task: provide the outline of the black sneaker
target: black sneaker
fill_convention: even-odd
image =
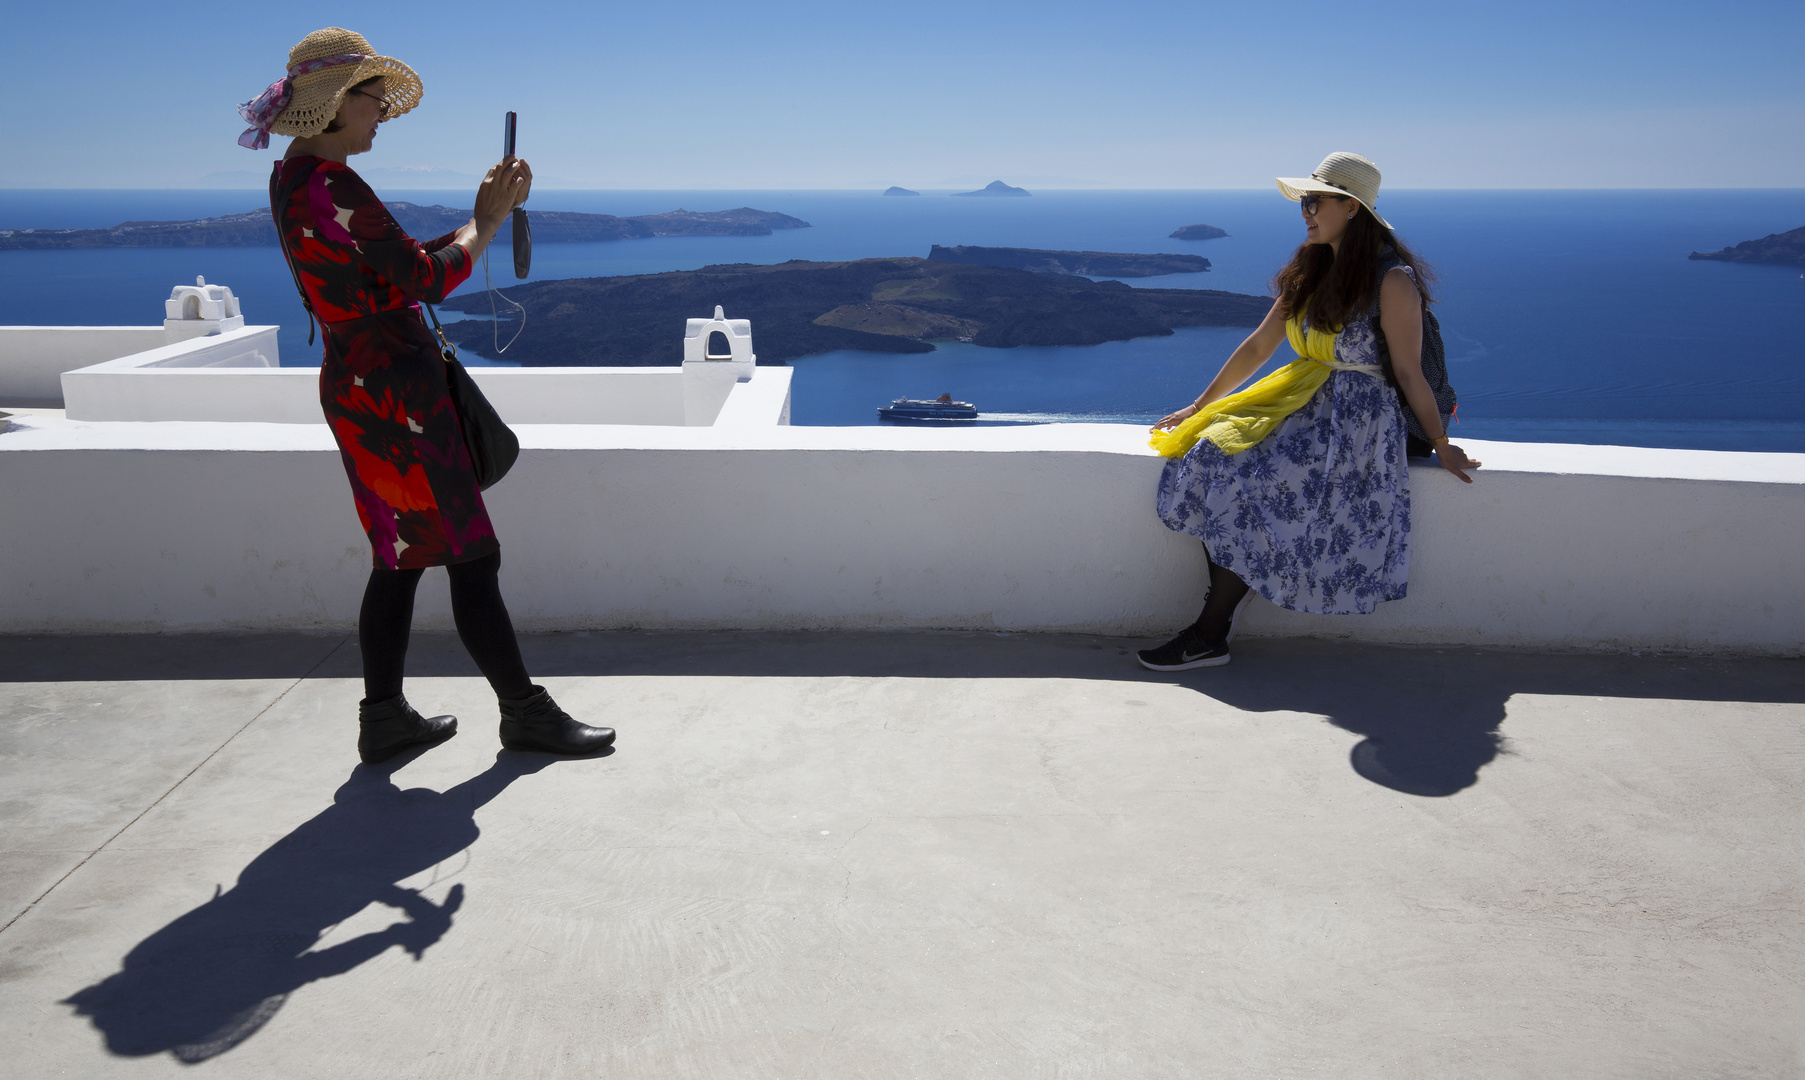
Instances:
[[[1230,661],[1230,651],[1227,642],[1208,642],[1186,630],[1171,641],[1156,648],[1137,652],[1137,657],[1142,667],[1156,671],[1179,671],[1227,665]]]

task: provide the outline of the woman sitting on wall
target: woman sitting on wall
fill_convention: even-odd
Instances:
[[[1171,641],[1137,656],[1151,670],[1173,671],[1227,664],[1237,618],[1255,590],[1282,608],[1322,614],[1371,613],[1379,602],[1405,596],[1409,555],[1410,495],[1401,397],[1426,433],[1440,466],[1470,484],[1465,470],[1480,466],[1450,441],[1421,367],[1427,276],[1424,267],[1375,212],[1380,170],[1359,154],[1334,153],[1307,179],[1278,179],[1279,190],[1302,205],[1306,239],[1273,281],[1277,299],[1259,327],[1236,349],[1198,400],[1158,421],[1152,445],[1169,458],[1157,493],[1156,510],[1169,528],[1201,538],[1209,561],[1209,594],[1199,618]],[[1244,391],[1234,392],[1287,340],[1300,359]],[[1384,377],[1389,358],[1397,386],[1395,392]]]
[[[415,590],[426,567],[446,566],[458,636],[499,697],[501,742],[508,748],[584,754],[610,745],[615,732],[571,719],[527,674],[498,584],[499,548],[459,426],[439,349],[423,320],[420,303],[436,303],[463,282],[504,221],[530,195],[531,173],[526,162],[509,157],[489,171],[476,194],[474,219],[453,233],[422,244],[407,235],[345,159],[370,150],[380,123],[410,111],[422,97],[421,81],[408,65],[377,54],[361,34],[330,27],[309,35],[290,51],[287,76],[239,110],[253,126],[238,141],[253,150],[266,147],[270,131],[295,137],[270,178],[271,205],[280,238],[309,311],[321,322],[324,350],[320,381],[322,408],[336,440],[374,560],[358,620],[366,694],[360,705],[359,753],[370,764],[411,748],[440,742],[456,733],[455,716],[419,716],[401,693]]]

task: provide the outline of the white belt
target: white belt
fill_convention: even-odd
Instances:
[[[1383,368],[1379,365],[1369,365],[1324,361],[1310,358],[1313,362],[1334,370],[1359,372],[1377,377],[1383,377]]]

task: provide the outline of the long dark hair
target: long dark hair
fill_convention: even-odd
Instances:
[[[1412,270],[1425,304],[1432,302],[1429,286],[1433,272],[1363,205],[1355,202],[1359,209],[1342,236],[1339,256],[1327,243],[1304,243],[1297,248],[1289,262],[1273,278],[1270,286],[1288,315],[1300,315],[1300,305],[1307,305],[1308,322],[1319,329],[1338,331],[1352,318],[1371,310],[1378,297],[1379,277],[1375,272],[1380,258],[1387,247],[1393,249],[1401,262]]]

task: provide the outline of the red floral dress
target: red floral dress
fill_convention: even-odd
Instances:
[[[365,182],[348,166],[309,155],[279,161],[271,178],[271,204],[280,235],[323,330],[324,354],[319,385],[323,411],[339,446],[361,522],[371,542],[374,565],[406,570],[469,561],[499,549],[461,433],[436,340],[425,325],[419,302],[438,303],[471,274],[469,254],[448,235],[423,244],[408,236]]]

